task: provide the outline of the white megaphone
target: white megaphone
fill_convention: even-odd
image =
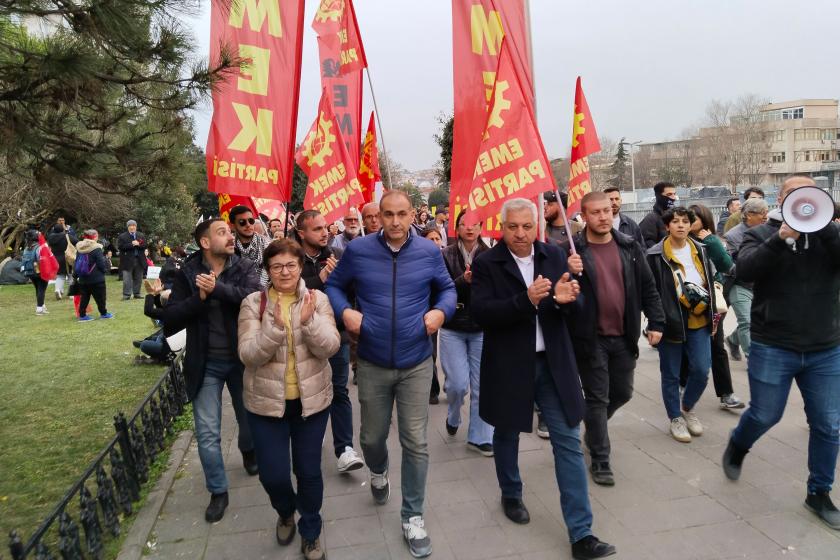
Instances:
[[[821,230],[832,221],[835,211],[834,201],[829,193],[815,186],[797,188],[785,197],[781,209],[783,220],[792,229],[800,233],[811,233]]]

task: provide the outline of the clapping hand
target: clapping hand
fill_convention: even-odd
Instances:
[[[338,262],[332,254],[325,262],[324,268],[320,271],[319,276],[322,282],[326,282],[328,277],[335,268]]]
[[[302,325],[308,324],[314,315],[316,297],[313,290],[308,290],[304,295],[300,315],[300,321]]]
[[[559,304],[564,304],[574,302],[580,292],[580,284],[575,280],[571,280],[570,274],[566,272],[555,285],[554,294],[554,300]]]
[[[212,271],[208,274],[200,274],[196,276],[196,285],[199,289],[199,293],[202,300],[206,299],[208,295],[212,293],[215,287],[216,279],[215,275]]]
[[[541,275],[539,275],[528,288],[527,293],[529,299],[534,306],[538,306],[541,300],[548,296],[551,290],[551,281],[545,278]]]
[[[463,275],[464,279],[466,283],[471,284],[472,276],[472,271],[470,265],[466,265],[466,269]]]

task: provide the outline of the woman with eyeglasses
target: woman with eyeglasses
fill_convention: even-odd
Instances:
[[[298,243],[290,239],[273,240],[265,250],[262,260],[271,280],[264,291],[251,294],[242,303],[239,319],[239,355],[245,366],[243,397],[255,446],[261,482],[279,516],[276,527],[276,539],[280,545],[289,545],[295,536],[295,509],[299,514],[298,529],[301,535],[301,549],[306,560],[318,560],[326,557],[320,538],[322,523],[320,512],[323,498],[323,480],[321,470],[321,450],[333,395],[332,375],[328,360],[339,348],[340,341],[331,306],[325,294],[316,290],[307,290],[301,276],[304,252]],[[297,482],[297,493],[293,487],[291,476],[292,468]]]

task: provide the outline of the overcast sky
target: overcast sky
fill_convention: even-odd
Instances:
[[[599,135],[649,142],[678,138],[684,129],[701,121],[706,103],[713,99],[733,99],[745,93],[755,93],[776,102],[802,98],[840,98],[837,24],[840,20],[840,0],[812,0],[798,4],[782,0],[530,0],[539,127],[549,157],[568,157],[575,78],[580,75]],[[438,130],[436,115],[453,110],[451,0],[355,0],[354,4],[377,97],[386,145],[394,158],[412,171],[433,167],[440,152],[432,137]],[[320,92],[316,35],[310,26],[318,1],[307,0],[297,140],[303,136],[314,118]],[[195,35],[198,54],[208,53],[210,0],[204,1],[201,14],[187,20]],[[196,143],[204,147],[212,111],[209,104],[196,114]],[[366,83],[363,128],[372,106]]]

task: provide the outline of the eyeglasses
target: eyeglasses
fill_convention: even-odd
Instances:
[[[256,219],[252,218],[248,218],[250,219],[239,219],[238,222],[237,222],[239,226],[245,226],[246,224],[247,223],[251,225],[255,224]]]
[[[284,264],[273,264],[269,266],[270,273],[275,274],[279,274],[285,269],[291,274],[296,273],[300,267],[299,263],[295,262],[292,262]]]

